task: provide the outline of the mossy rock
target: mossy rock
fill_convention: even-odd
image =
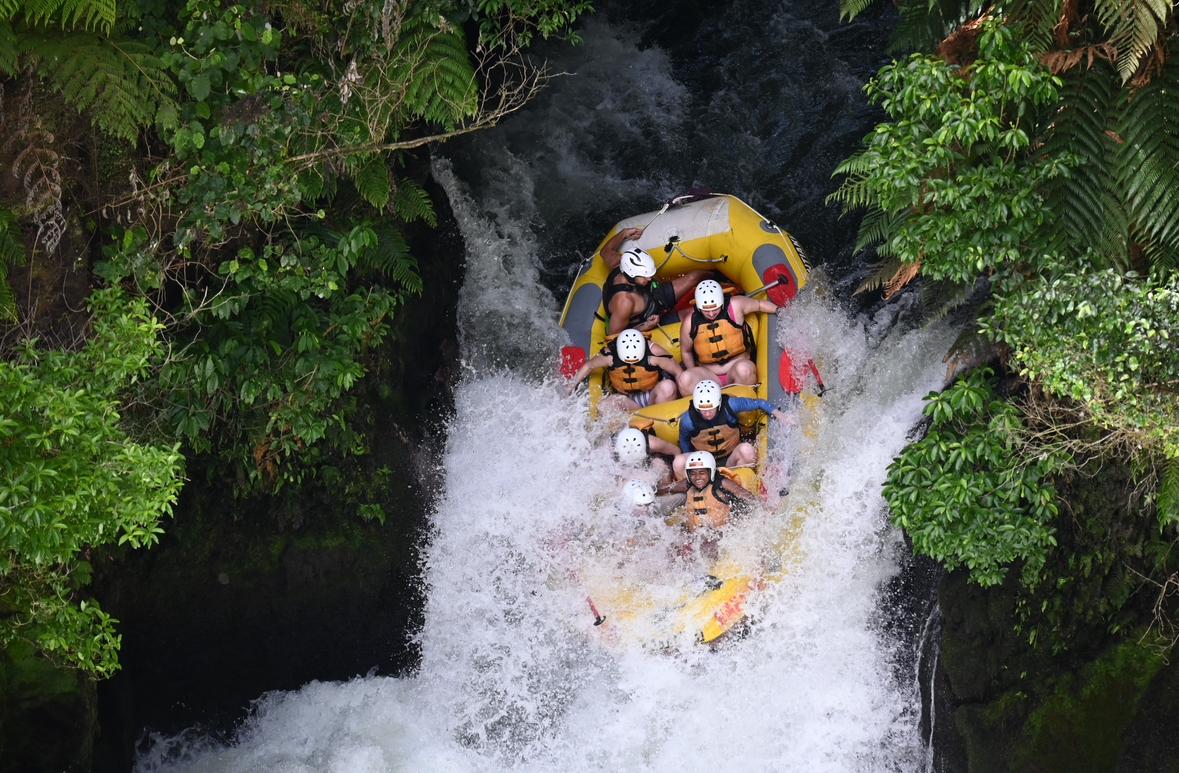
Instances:
[[[1011,690],[986,703],[961,705],[954,712],[954,722],[965,752],[965,769],[974,772],[1019,771],[1023,773],[1108,773],[1119,769],[1141,771],[1177,771],[1176,759],[1165,756],[1168,741],[1174,734],[1174,715],[1150,710],[1143,698],[1150,690],[1179,703],[1179,695],[1173,695],[1174,686],[1154,685],[1165,663],[1159,648],[1129,640],[1108,649],[1103,655],[1075,672],[1051,677],[1056,686],[1039,699],[1022,690]],[[1120,761],[1135,759],[1145,762],[1149,758],[1150,766],[1129,767]],[[1148,739],[1148,744],[1128,742],[1138,735]],[[1168,683],[1178,681],[1168,672]]]

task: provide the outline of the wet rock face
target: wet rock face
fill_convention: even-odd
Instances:
[[[31,647],[18,644],[0,652],[0,771],[27,771],[48,770],[80,773],[91,769],[94,733],[96,729],[96,705],[94,685],[87,679],[69,671],[58,669],[33,653]]]
[[[936,769],[948,773],[965,771],[1179,771],[1179,738],[1173,721],[1179,706],[1179,671],[1149,632],[1151,608],[1132,599],[1124,607],[1124,633],[1111,636],[1089,605],[1120,592],[1122,564],[1130,565],[1146,540],[1158,537],[1152,514],[1135,504],[1132,482],[1124,472],[1109,471],[1099,479],[1064,480],[1061,492],[1071,518],[1058,524],[1061,550],[1085,549],[1093,532],[1122,552],[1109,571],[1073,578],[1068,602],[1073,618],[1068,650],[1055,656],[1047,644],[1032,650],[1014,630],[1017,583],[1014,571],[1003,586],[985,590],[969,583],[965,572],[948,573],[939,586],[939,602],[943,618],[933,711],[936,720],[933,735]],[[1049,571],[1064,577],[1064,569],[1049,567]]]

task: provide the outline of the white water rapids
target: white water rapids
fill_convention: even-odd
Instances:
[[[891,332],[890,320],[851,320],[810,291],[784,313],[792,347],[818,356],[831,391],[820,404],[813,437],[781,428],[779,467],[789,466],[789,496],[744,528],[748,540],[805,506],[806,515],[793,570],[755,603],[756,624],[750,635],[715,651],[688,643],[671,654],[605,646],[576,583],[559,579],[571,551],[590,550],[589,542],[568,536],[627,528],[601,501],[616,492],[621,471],[585,425],[583,405],[552,383],[487,366],[513,350],[536,351],[551,364],[563,335],[555,323],[554,300],[529,277],[527,229],[498,227],[463,192],[445,164],[438,164],[468,244],[468,281],[462,297],[466,365],[443,462],[446,484],[434,517],[425,570],[428,593],[419,672],[411,678],[365,678],[264,695],[229,746],[189,735],[157,742],[139,761],[138,770],[244,771],[723,770],[865,771],[915,769],[924,755],[917,733],[918,698],[911,682],[896,673],[893,648],[874,623],[880,586],[895,572],[899,535],[886,526],[879,489],[887,466],[920,414],[922,395],[940,385],[949,332]],[[489,347],[487,332],[526,322],[519,335]],[[659,572],[659,551],[649,551],[650,571]]]
[[[435,162],[434,175],[446,190],[466,244],[466,278],[459,305],[463,373],[441,465],[444,490],[439,493],[424,568],[427,598],[417,674],[404,678],[370,677],[263,695],[229,742],[194,732],[154,740],[136,762],[139,771],[333,771],[353,773],[388,771],[911,771],[925,766],[918,691],[899,661],[899,645],[881,630],[881,589],[897,572],[901,538],[887,523],[879,490],[887,467],[920,417],[923,396],[943,383],[942,357],[954,335],[946,328],[913,331],[895,324],[896,304],[873,319],[851,318],[825,295],[821,274],[783,315],[790,349],[817,358],[830,391],[800,428],[775,427],[775,485],[790,492],[726,537],[741,549],[760,549],[795,515],[805,515],[784,580],[754,599],[751,633],[713,650],[687,642],[666,653],[602,641],[573,570],[612,557],[655,585],[695,570],[667,565],[666,534],[657,522],[645,529],[655,545],[629,552],[621,547],[635,526],[609,507],[624,475],[603,445],[604,434],[586,425],[583,400],[566,396],[552,376],[564,333],[556,326],[560,303],[543,287],[537,213],[539,172],[506,151],[494,159],[500,180],[520,182],[473,194],[445,162]],[[573,171],[583,196],[610,192],[616,175],[575,160],[576,131],[566,126],[561,140],[537,151]],[[644,81],[665,76],[666,62],[653,54]],[[615,40],[588,34],[587,49]],[[642,67],[641,56],[631,51],[627,67]],[[598,234],[584,236],[587,251]]]

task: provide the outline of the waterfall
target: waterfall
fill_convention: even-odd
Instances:
[[[712,650],[689,643],[658,651],[608,641],[589,613],[574,568],[612,557],[655,583],[666,576],[666,534],[650,528],[646,547],[627,550],[636,527],[610,508],[623,472],[611,459],[602,430],[587,425],[581,398],[568,396],[553,374],[564,335],[556,323],[560,284],[618,216],[650,208],[662,196],[697,181],[689,158],[678,158],[703,128],[665,117],[668,103],[703,99],[680,83],[672,55],[641,43],[641,31],[593,21],[585,30],[585,45],[557,64],[574,73],[527,111],[433,164],[463,234],[467,277],[460,298],[461,377],[440,468],[444,487],[435,506],[423,570],[426,600],[417,673],[403,678],[368,677],[263,695],[229,741],[190,733],[152,740],[136,765],[140,771],[681,770],[909,771],[929,765],[921,726],[920,689],[880,622],[881,589],[899,570],[903,540],[887,523],[880,487],[890,463],[921,416],[922,396],[943,383],[942,356],[956,335],[948,326],[913,329],[903,301],[862,316],[836,302],[841,279],[814,272],[812,287],[782,313],[789,348],[816,357],[831,390],[797,427],[775,427],[775,481],[790,491],[726,537],[739,544],[760,545],[788,519],[799,519],[784,579],[752,599],[749,633]],[[774,217],[790,211],[791,190],[736,191]],[[593,113],[620,88],[640,89],[642,97],[600,125]],[[700,115],[714,115],[741,91],[720,89]],[[787,21],[780,13],[766,27],[780,32]],[[596,66],[593,81],[578,74]]]

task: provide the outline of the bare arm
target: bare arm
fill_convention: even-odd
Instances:
[[[734,495],[746,502],[752,502],[756,501],[756,496],[742,486],[729,478],[723,477],[721,481],[721,486]]]
[[[620,293],[612,299],[608,310],[609,318],[608,335],[616,335],[625,329],[634,311],[634,304],[632,299],[628,297],[626,293]]]
[[[627,241],[638,239],[644,231],[638,228],[626,228],[621,230],[607,241],[600,251],[601,256],[609,268],[614,269],[621,263],[621,245]]]
[[[768,300],[761,300],[750,298],[746,296],[736,296],[731,301],[731,307],[742,317],[737,322],[743,322],[744,315],[758,312],[773,313],[777,311],[779,307]]]
[[[654,363],[667,373],[673,376],[677,376],[684,371],[679,364],[667,354],[662,356],[653,356]]]
[[[611,362],[611,358],[605,355],[599,355],[587,360],[571,378],[568,385],[568,391],[571,391],[587,377],[592,370],[608,366]]]
[[[681,355],[684,369],[695,367],[696,363],[695,359],[693,343],[690,337],[691,329],[691,314],[682,319],[681,326],[680,335]]]
[[[680,453],[679,447],[655,435],[650,435],[648,438],[648,446],[651,452],[674,457]]]

